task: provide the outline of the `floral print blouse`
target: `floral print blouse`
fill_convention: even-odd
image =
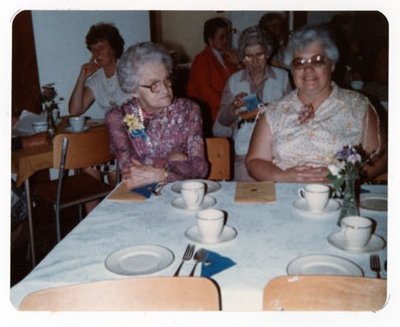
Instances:
[[[365,115],[370,104],[366,97],[357,92],[340,88],[332,82],[333,89],[330,95],[315,112],[315,116],[306,123],[300,124],[298,120],[299,112],[304,108],[304,104],[300,101],[296,89],[282,99],[268,106],[265,113],[273,138],[273,163],[282,169],[287,169],[299,165],[324,166],[328,165],[334,154],[346,145],[358,145],[362,143],[365,131],[363,124]]]
[[[187,99],[174,99],[171,105],[154,114],[140,110],[135,98],[118,107],[111,109],[106,115],[106,122],[110,135],[110,146],[122,169],[131,165],[131,160],[135,159],[146,165],[151,165],[158,168],[164,167],[168,173],[167,182],[178,180],[196,178],[205,178],[208,171],[208,163],[205,156],[204,141],[202,133],[202,120],[200,110],[197,104]],[[136,135],[129,132],[123,118],[130,114],[138,120],[143,120],[144,130]],[[178,152],[185,153],[189,159],[182,161],[171,161],[167,159],[169,155]]]

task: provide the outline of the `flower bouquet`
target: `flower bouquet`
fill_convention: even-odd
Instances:
[[[59,102],[65,100],[61,97],[57,97],[57,92],[54,86],[54,83],[49,83],[44,85],[43,85],[41,89],[41,97],[42,107],[43,111],[52,111],[59,108],[58,106]]]
[[[337,194],[342,194],[343,200],[342,208],[340,216],[340,219],[346,216],[357,215],[359,214],[358,203],[356,196],[356,183],[360,176],[362,169],[366,162],[362,160],[361,151],[352,146],[345,146],[339,151],[335,155],[328,166],[329,171],[327,178],[331,180],[336,193]]]

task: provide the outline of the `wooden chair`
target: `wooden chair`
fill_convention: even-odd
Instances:
[[[79,211],[80,219],[82,219],[82,204],[91,201],[105,197],[113,188],[102,181],[82,171],[81,169],[108,162],[113,159],[110,151],[108,130],[105,128],[95,128],[83,133],[63,133],[56,135],[53,141],[53,167],[58,167],[58,178],[49,182],[39,184],[33,189],[33,196],[39,200],[43,200],[54,205],[55,213],[57,242],[61,240],[60,223],[60,211],[65,208],[73,206],[79,205]],[[68,170],[74,169],[74,175],[70,176]]]
[[[287,310],[310,311],[317,311],[321,310],[328,311],[375,311],[379,310],[383,307],[386,300],[386,280],[382,279],[368,278],[360,277],[316,275],[309,275],[305,276],[280,276],[271,280],[265,287],[263,297],[263,310]]]
[[[213,137],[211,138],[206,138],[206,151],[208,160],[210,164],[210,171],[208,177],[209,180],[231,180],[231,164],[232,166],[231,157],[231,146],[229,140],[226,138],[219,138]]]
[[[210,279],[198,277],[151,277],[149,278],[123,279],[109,280],[76,285],[51,288],[32,293],[26,296],[22,301],[19,309],[33,311],[179,311],[197,311],[202,310],[215,311],[220,309],[220,304],[218,288]]]

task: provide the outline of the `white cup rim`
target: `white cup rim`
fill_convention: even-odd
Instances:
[[[314,184],[309,184],[305,185],[304,189],[306,192],[315,193],[325,193],[330,192],[330,189],[328,185],[322,184],[318,184],[312,183]],[[313,189],[311,188],[316,188],[318,187],[319,189]]]
[[[196,217],[197,219],[204,220],[208,220],[206,221],[213,220],[218,220],[222,218],[224,218],[224,213],[222,210],[216,209],[205,209],[197,212]],[[207,217],[205,217],[201,215],[206,213],[208,213],[212,215],[213,216]]]
[[[346,216],[348,217],[344,217],[341,221],[340,224],[347,228],[358,229],[366,229],[371,228],[372,224],[372,221],[369,219],[364,217],[358,216]],[[365,223],[361,226],[359,226],[351,225],[349,222],[348,223],[346,218],[356,219],[359,221]],[[369,225],[364,225],[367,224]]]

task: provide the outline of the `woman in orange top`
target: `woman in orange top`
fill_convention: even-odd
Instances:
[[[240,61],[236,53],[230,47],[229,37],[230,27],[228,22],[225,18],[216,17],[206,21],[204,25],[203,36],[206,46],[203,51],[196,55],[191,68],[187,89],[187,95],[206,107],[201,109],[208,111],[208,113],[203,112],[204,125],[206,129],[211,129],[217,115],[223,90],[226,82],[230,75],[240,68]]]

